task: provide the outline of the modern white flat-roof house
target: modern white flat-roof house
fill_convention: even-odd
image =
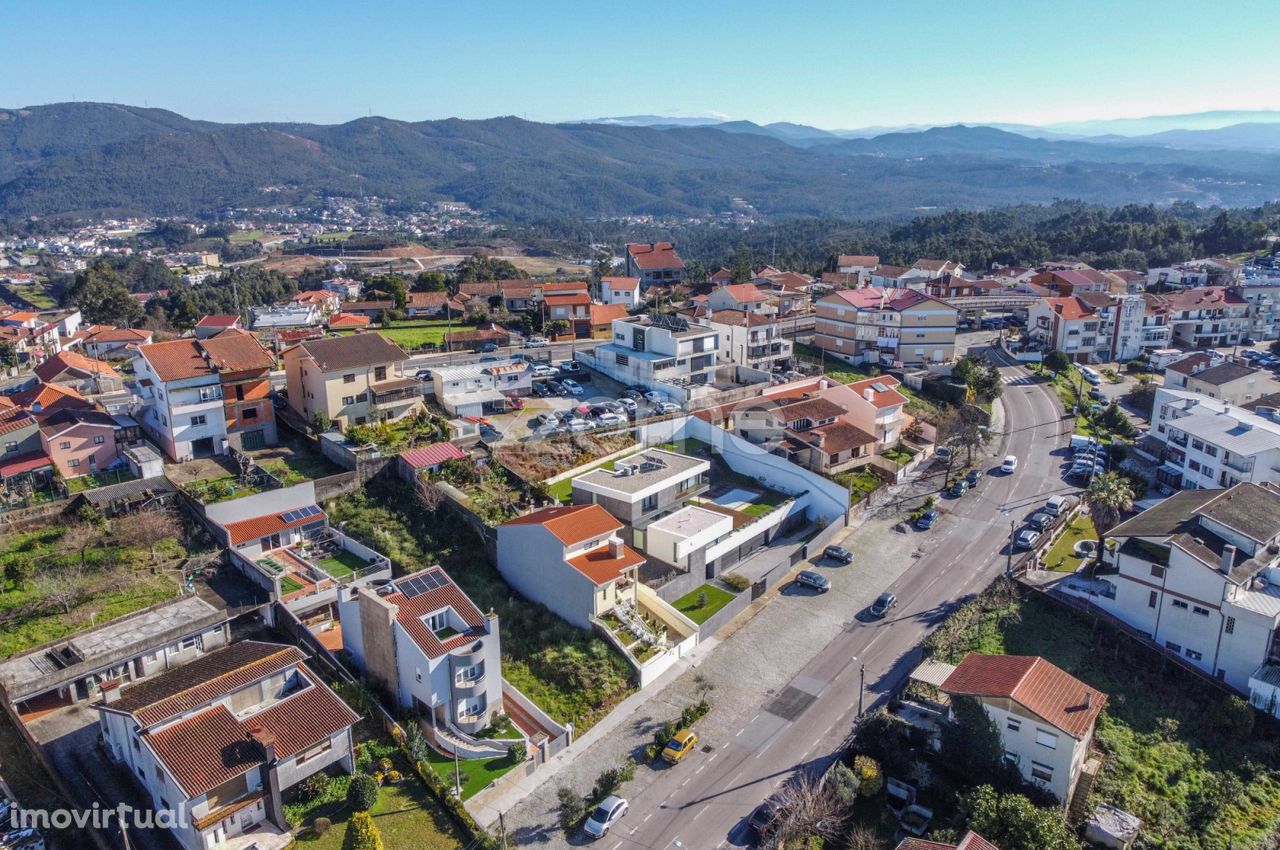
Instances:
[[[629,317],[612,321],[612,341],[588,351],[578,350],[574,359],[622,383],[639,385],[661,392],[674,400],[682,402],[707,392],[716,370],[719,336],[714,328],[693,323],[684,317],[658,314]]]
[[[572,482],[572,500],[575,505],[596,504],[605,508],[610,514],[628,525],[634,525],[681,507],[687,499],[697,495],[707,489],[710,461],[660,449],[648,449],[639,453],[614,462],[612,470],[599,468],[575,477]]]
[[[1262,405],[1250,410],[1193,392],[1161,388],[1156,391],[1150,435],[1163,444],[1161,464],[1156,471],[1156,482],[1169,490],[1229,487],[1242,482],[1280,483],[1280,410]]]

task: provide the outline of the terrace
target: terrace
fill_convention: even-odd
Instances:
[[[280,598],[292,611],[310,610],[336,598],[337,587],[357,582],[391,577],[391,564],[388,558],[357,542],[332,527],[325,527],[305,537],[301,543],[265,551],[253,561],[260,571],[278,583]]]

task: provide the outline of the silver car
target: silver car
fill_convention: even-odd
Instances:
[[[628,805],[625,799],[612,795],[605,798],[590,815],[584,825],[584,830],[588,836],[597,839],[604,837],[612,826],[618,822],[628,812]]]

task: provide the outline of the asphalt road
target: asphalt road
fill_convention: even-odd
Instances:
[[[1001,369],[1009,381],[1005,389],[1006,430],[994,455],[1017,454],[1020,468],[1013,475],[992,474],[972,493],[947,505],[953,520],[936,529],[939,535],[914,566],[886,588],[898,595],[899,605],[885,620],[868,621],[863,612],[851,612],[850,625],[811,659],[782,690],[760,695],[758,711],[743,727],[711,753],[699,752],[675,769],[652,773],[653,780],[631,798],[629,815],[599,845],[606,850],[726,847],[750,844],[744,818],[795,770],[822,766],[850,730],[858,709],[860,665],[865,665],[865,709],[869,711],[888,696],[918,662],[918,644],[963,598],[982,589],[1005,568],[1010,519],[1020,521],[1030,508],[1054,493],[1071,492],[1058,475],[1059,459],[1048,452],[1066,442],[1066,428],[1055,396],[1035,384],[1018,381],[1028,373],[1018,366]],[[714,652],[704,664],[715,664]]]

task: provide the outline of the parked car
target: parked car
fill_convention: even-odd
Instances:
[[[1060,516],[1068,510],[1070,504],[1070,500],[1067,496],[1052,496],[1046,503],[1042,510],[1046,513],[1054,517]]]
[[[949,446],[939,446],[935,453],[935,457],[939,460],[944,462],[950,460],[953,449]]]
[[[549,346],[549,340],[542,336],[532,336],[527,339],[524,344],[524,348],[544,348]]]
[[[628,810],[628,805],[625,799],[614,795],[610,795],[604,799],[590,815],[584,825],[584,831],[588,836],[598,839],[604,837],[612,826],[625,816]]]
[[[553,366],[541,364],[534,367],[532,372],[533,377],[538,378],[555,377],[560,372]]]
[[[488,342],[477,346],[476,351],[480,353],[490,353],[498,351],[499,346],[493,342]]]
[[[664,396],[662,393],[652,390],[643,392],[643,398],[650,403],[658,403],[664,401]]]
[[[1239,342],[1240,345],[1251,346],[1256,345],[1257,341],[1250,337],[1246,336],[1241,338]]]
[[[593,418],[597,418],[611,411],[602,404],[593,404],[586,411],[587,415]]]
[[[795,581],[797,584],[808,587],[822,593],[829,591],[832,583],[824,576],[816,572],[808,570],[803,570],[797,574]]]
[[[567,390],[561,382],[557,380],[549,380],[546,385],[551,392],[558,396],[564,396],[568,394]]]
[[[480,357],[478,362],[485,363],[498,362],[500,358],[493,356],[484,356]]]
[[[619,414],[611,412],[607,412],[597,417],[597,427],[614,427],[624,425],[628,422],[627,418]]]
[[[535,397],[544,398],[553,394],[552,392],[546,383],[534,383],[531,388],[531,392]]]
[[[826,557],[844,564],[850,564],[853,560],[853,554],[845,548],[840,546],[832,545],[825,548],[823,554]]]
[[[1018,458],[1012,454],[1004,458],[1000,468],[1002,473],[1010,474],[1017,470],[1018,462]]]
[[[1028,525],[1040,532],[1048,528],[1053,524],[1054,517],[1047,513],[1043,512],[1036,512],[1028,519]]]
[[[638,406],[632,398],[624,396],[619,398],[617,403],[627,413],[633,415],[638,411]]]
[[[983,474],[980,470],[974,469],[967,474],[964,479],[967,485],[971,488],[975,487],[983,476]]]
[[[963,479],[957,479],[951,486],[948,491],[949,495],[954,498],[959,498],[966,494],[969,488],[967,482]]]
[[[561,384],[568,393],[573,396],[579,396],[583,394],[583,388],[573,379],[567,378],[561,381]]]
[[[623,397],[632,400],[633,402],[637,402],[643,400],[644,396],[643,392],[633,388],[629,388],[623,392]]]
[[[1042,534],[1034,528],[1024,528],[1017,532],[1015,538],[1015,547],[1021,549],[1032,549],[1037,545]]]
[[[531,419],[532,422],[536,422],[538,426],[554,426],[558,424],[559,420],[554,414],[547,412],[543,412],[533,419]]]
[[[883,618],[893,608],[897,606],[897,600],[894,594],[886,592],[881,594],[872,604],[869,609],[869,614],[875,618]]]
[[[669,764],[677,764],[696,748],[698,741],[696,733],[687,729],[683,729],[676,732],[674,736],[668,741],[661,754],[661,758]]]
[[[760,837],[764,837],[770,832],[780,807],[779,802],[773,798],[769,798],[756,807],[748,818],[747,823],[748,828],[752,830]]]
[[[558,369],[561,374],[568,375],[577,376],[584,372],[582,365],[576,361],[571,360],[560,363]]]
[[[426,368],[418,370],[415,374],[415,378],[421,381],[428,381],[432,379],[432,371]]]
[[[916,521],[916,527],[921,530],[929,530],[936,522],[940,517],[940,511],[931,509],[924,512]]]
[[[1106,396],[1100,388],[1094,387],[1089,390],[1088,395],[1089,398],[1095,401],[1105,403],[1107,400]]]
[[[564,424],[569,432],[574,433],[587,431],[592,429],[592,424],[586,420],[578,418],[571,418]]]
[[[663,401],[654,405],[654,413],[661,415],[676,413],[680,412],[681,408],[679,404]]]

